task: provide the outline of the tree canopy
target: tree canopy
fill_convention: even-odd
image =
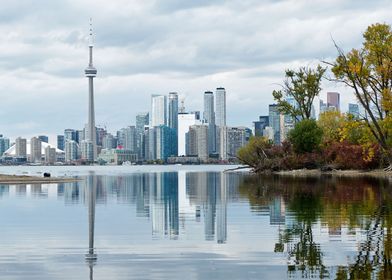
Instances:
[[[305,67],[301,67],[298,71],[290,70],[286,70],[285,73],[286,80],[285,80],[281,90],[275,91],[272,92],[274,99],[277,103],[279,111],[284,114],[289,115],[298,121],[302,119],[310,119],[312,114],[312,105],[315,97],[318,96],[321,90],[321,80],[326,70],[326,69],[318,65],[316,69],[313,69]],[[289,102],[287,98],[293,98],[294,104]]]

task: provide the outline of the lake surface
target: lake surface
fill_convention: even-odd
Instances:
[[[0,279],[301,279],[305,278],[348,279],[392,279],[392,183],[382,180],[360,178],[354,179],[325,177],[316,179],[296,179],[252,176],[243,172],[222,172],[228,166],[132,166],[128,167],[0,167],[0,173],[37,174],[46,170],[57,176],[76,176],[84,180],[73,183],[45,184],[0,185]]]

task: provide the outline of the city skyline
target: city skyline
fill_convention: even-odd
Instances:
[[[3,6],[4,17],[0,24],[2,56],[0,89],[2,100],[0,107],[0,133],[12,139],[22,136],[29,139],[40,134],[48,135],[51,143],[55,143],[55,135],[60,134],[64,129],[74,127],[83,128],[87,121],[87,105],[85,80],[81,70],[86,65],[87,26],[89,17],[93,14],[97,32],[96,64],[102,72],[96,84],[96,126],[107,126],[113,131],[133,124],[137,113],[148,110],[152,93],[166,95],[170,92],[178,92],[180,101],[185,98],[185,105],[188,111],[203,110],[203,92],[222,86],[229,92],[227,96],[227,125],[241,125],[250,127],[258,116],[268,114],[268,104],[273,103],[271,92],[283,81],[284,69],[313,64],[336,57],[336,52],[331,37],[346,50],[360,46],[363,31],[372,23],[381,22],[391,23],[388,11],[392,4],[386,1],[344,1],[317,1],[310,3],[301,0],[294,5],[287,1],[250,1],[243,3],[238,1],[185,3],[171,1],[160,4],[154,2],[128,3],[123,1],[84,3],[71,3],[62,0],[57,3],[26,1],[20,3],[8,3]],[[341,111],[346,111],[353,98],[346,89],[324,81],[321,99],[326,100],[325,96],[328,91],[341,93]],[[115,16],[108,16],[102,12],[110,10]],[[216,16],[226,19],[216,22]],[[32,6],[36,12],[31,16]],[[271,17],[269,22],[263,15]],[[306,12],[301,10],[307,4]]]

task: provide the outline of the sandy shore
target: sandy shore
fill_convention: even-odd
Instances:
[[[71,178],[51,177],[47,178],[35,176],[15,175],[8,175],[0,174],[0,183],[3,184],[18,184],[39,183],[54,183],[69,182],[73,182],[81,180],[76,178]]]
[[[283,171],[273,172],[272,174],[282,175],[282,176],[305,177],[315,177],[327,175],[341,177],[368,177],[387,178],[392,177],[392,172],[385,171],[381,169],[367,171],[357,170],[343,170],[323,171],[316,169],[309,170],[307,169],[301,169],[299,170]]]

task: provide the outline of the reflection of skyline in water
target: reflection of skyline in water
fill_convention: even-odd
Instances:
[[[191,219],[204,227],[204,239],[212,241],[216,239],[217,243],[225,243],[227,238],[227,201],[238,201],[238,176],[232,176],[231,180],[226,179],[231,174],[217,173],[189,173],[181,172],[157,173],[143,173],[126,176],[98,176],[92,175],[86,176],[84,181],[54,184],[40,184],[0,185],[0,197],[11,195],[18,197],[45,198],[55,197],[59,200],[64,200],[65,205],[83,204],[91,208],[89,204],[91,195],[90,191],[94,188],[94,204],[100,205],[108,203],[108,200],[114,200],[118,203],[135,206],[137,217],[148,218],[151,222],[151,231],[153,236],[157,238],[167,237],[171,239],[177,239],[180,233],[180,227],[185,231],[187,220]]]

